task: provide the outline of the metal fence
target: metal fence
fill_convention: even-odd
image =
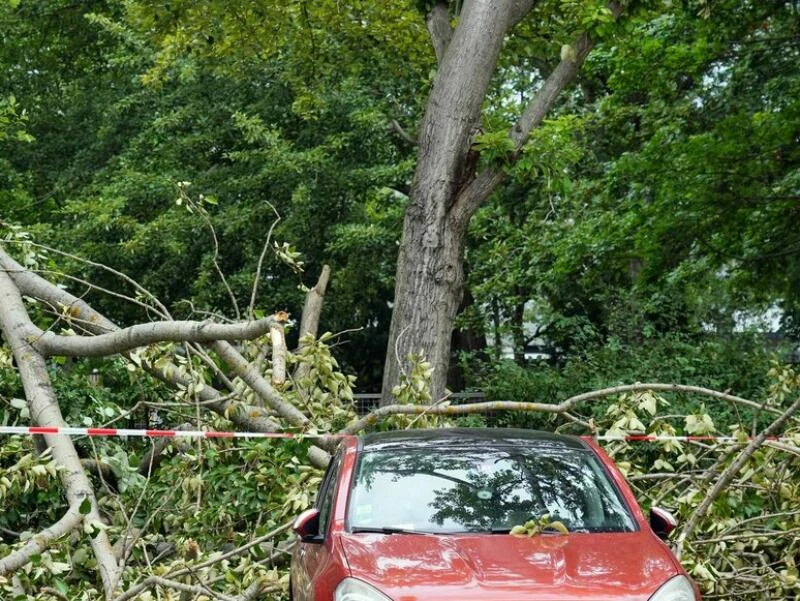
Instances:
[[[381,393],[358,393],[353,395],[355,407],[358,415],[363,416],[378,408],[380,404]],[[453,393],[447,398],[452,404],[473,403],[482,402],[487,400],[485,394],[480,392],[469,392]]]

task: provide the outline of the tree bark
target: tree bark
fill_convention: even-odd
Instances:
[[[52,542],[77,528],[83,519],[78,506],[71,506],[63,517],[56,523],[33,536],[22,546],[0,560],[0,575],[5,575],[18,569],[30,562],[32,557],[45,551]]]
[[[304,349],[303,337],[308,334],[317,339],[324,299],[330,278],[330,269],[329,265],[324,265],[316,285],[307,292],[300,323],[298,349],[298,353]],[[307,391],[299,384],[308,377],[310,370],[308,363],[299,363],[295,369],[293,376],[299,393],[303,399],[307,397]]]
[[[405,219],[396,274],[395,301],[384,373],[382,403],[390,403],[392,390],[405,370],[409,353],[420,352],[433,366],[432,398],[436,400],[443,395],[450,357],[450,342],[453,320],[461,299],[463,276],[462,261],[467,220],[454,219],[451,211],[455,199],[471,175],[466,167],[473,136],[480,126],[481,107],[507,31],[511,22],[513,0],[474,0],[466,4],[458,26],[443,51],[439,70],[430,95],[419,135],[419,157]]]
[[[330,276],[330,266],[324,265],[316,285],[308,291],[305,300],[299,331],[299,336],[301,337],[308,333],[317,338],[320,319],[325,295]]]
[[[420,353],[434,368],[430,393],[434,402],[444,396],[449,363],[452,327],[463,289],[463,259],[466,231],[472,215],[505,178],[505,168],[495,164],[477,173],[478,156],[472,149],[473,136],[479,131],[481,108],[506,34],[535,5],[533,0],[472,0],[466,4],[452,37],[442,49],[437,38],[434,42],[442,56],[420,130],[418,162],[406,213],[397,264],[394,305],[384,372],[381,405],[392,403],[392,391],[407,370],[409,353]],[[512,162],[517,159],[533,128],[541,124],[565,87],[572,82],[593,45],[592,40],[584,33],[562,55],[562,59],[522,113],[509,134],[516,150],[507,158]],[[622,11],[614,2],[610,6],[615,18]]]

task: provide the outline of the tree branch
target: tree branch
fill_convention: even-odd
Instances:
[[[46,356],[105,356],[124,353],[133,349],[158,342],[212,342],[218,340],[247,340],[259,337],[269,331],[275,322],[273,316],[265,319],[237,324],[222,324],[210,322],[186,321],[170,321],[139,324],[112,332],[93,336],[69,336],[59,335],[49,331],[40,333],[32,344]]]
[[[723,491],[770,435],[779,430],[800,408],[800,397],[766,428],[750,441],[733,463],[720,474],[711,490],[707,493],[700,504],[696,507],[687,521],[676,542],[676,556],[680,559],[687,539],[693,532],[710,507],[719,495]]]
[[[395,132],[408,144],[412,146],[417,146],[418,142],[416,138],[405,130],[395,118],[390,121],[390,128]]]
[[[165,588],[169,588],[198,597],[207,597],[212,596],[223,601],[250,601],[267,592],[277,592],[281,587],[277,585],[271,585],[267,582],[259,579],[254,582],[241,594],[234,597],[213,591],[202,585],[190,585],[156,575],[152,575],[135,588],[116,598],[115,601],[126,601],[134,598],[136,594],[151,587],[158,586]]]
[[[532,129],[540,125],[555,103],[564,88],[574,80],[582,64],[595,44],[587,34],[583,34],[567,48],[562,49],[562,57],[559,63],[546,80],[542,87],[525,109],[510,133],[510,137],[514,141],[516,149],[520,150],[530,136]]]
[[[244,545],[221,555],[192,566],[167,574],[171,578],[178,578],[221,562],[232,557],[242,554],[253,547],[273,538],[288,530],[291,526],[292,522],[287,522],[264,535],[255,539]],[[131,588],[123,594],[113,600],[116,601],[125,601],[135,598],[138,594],[157,583],[153,579],[156,577],[151,576]]]
[[[324,299],[331,272],[329,265],[324,265],[322,269],[321,273],[315,286],[309,290],[306,296],[300,324],[299,334],[301,338],[306,334],[310,334],[315,337],[317,336]]]
[[[764,411],[768,411],[777,414],[781,414],[780,410],[772,408],[764,408],[762,404],[737,396],[707,388],[690,385],[655,383],[638,383],[627,385],[621,385],[580,394],[569,398],[558,405],[562,411],[569,410],[574,406],[586,400],[590,400],[627,392],[643,392],[650,391],[657,392],[692,393],[719,399]]]
[[[284,400],[278,392],[232,345],[223,341],[216,341],[211,346],[228,365],[234,374],[239,377],[261,398],[280,415],[297,426],[305,426],[309,421],[307,417],[292,404]]]
[[[330,276],[330,266],[324,265],[316,285],[312,288],[307,293],[301,318],[301,322],[299,332],[300,337],[299,350],[304,348],[303,337],[308,334],[316,338],[318,334],[319,324],[325,295]],[[294,380],[301,380],[308,376],[311,367],[306,363],[299,363],[294,373]]]
[[[0,576],[10,573],[20,568],[29,562],[33,556],[39,554],[49,547],[52,542],[70,532],[79,526],[83,518],[77,505],[72,505],[59,521],[30,538],[22,547],[13,551],[8,555],[0,560]]]
[[[497,411],[529,411],[551,413],[561,413],[560,406],[542,403],[533,403],[506,401],[493,401],[491,402],[474,403],[463,405],[433,406],[428,405],[400,404],[389,405],[380,407],[367,415],[359,419],[340,431],[340,434],[354,434],[378,422],[381,418],[393,415],[461,415]]]
[[[552,108],[563,90],[575,79],[580,68],[594,45],[594,41],[584,32],[572,44],[563,48],[560,62],[549,75],[541,88],[527,106],[508,135],[514,143],[515,149],[511,158],[513,163],[520,157],[520,151],[528,140],[533,129],[539,126]],[[505,178],[506,173],[502,166],[492,165],[477,174],[474,180],[462,190],[454,204],[453,215],[455,219],[468,221],[477,208],[481,205]],[[615,19],[622,13],[621,7],[613,1],[609,6]],[[533,4],[527,0],[521,0],[520,5]]]
[[[163,453],[169,446],[186,444],[186,441],[178,438],[160,438],[154,440],[150,448],[142,457],[137,468],[137,472],[142,476],[149,477],[157,470],[163,458]],[[189,423],[184,423],[175,428],[176,431],[187,430],[193,430],[195,426]]]
[[[85,330],[99,335],[120,330],[117,325],[92,308],[88,303],[21,266],[0,249],[0,267],[8,273],[23,293],[46,302],[55,307],[63,307],[73,320],[80,320]],[[242,429],[264,432],[277,432],[281,427],[271,419],[262,408],[249,407],[223,399],[222,395],[212,386],[206,385],[196,393],[205,407],[225,417]],[[145,362],[142,366],[147,373],[172,386],[185,389],[192,384],[192,379],[182,374],[174,363],[162,368],[157,368]],[[327,464],[322,462],[321,468]]]
[[[87,331],[98,334],[102,334],[119,330],[117,325],[92,308],[89,304],[20,265],[0,248],[0,269],[5,271],[24,294],[44,301],[56,307],[64,307],[73,320],[79,320]],[[279,424],[272,420],[263,408],[248,406],[226,399],[213,386],[205,385],[196,393],[199,400],[203,402],[203,407],[213,411],[232,421],[235,425],[243,430],[265,432],[275,432],[281,429]],[[157,368],[145,362],[142,366],[145,371],[160,380],[172,386],[185,389],[192,384],[191,378],[182,374],[176,365],[171,364],[162,368]],[[309,450],[309,460],[317,467],[325,468],[330,458],[325,450],[312,446]],[[29,324],[27,332],[32,330],[34,324]]]
[[[518,0],[513,4],[510,20],[511,25],[509,26],[512,28],[522,20],[532,9],[536,3],[537,0]]]
[[[284,329],[282,323],[273,323],[270,329],[270,335],[272,351],[272,386],[282,386],[286,380],[287,349]]]
[[[448,3],[443,0],[439,0],[434,6],[426,17],[426,25],[430,34],[438,65],[442,63],[443,58],[453,34],[453,29],[450,24],[448,7]]]
[[[128,296],[121,295],[112,291],[96,286],[91,286],[96,290],[134,302],[152,312],[157,314],[163,319],[170,319],[169,311],[157,297],[131,277],[102,263],[98,263],[76,255],[45,245],[26,241],[32,247],[56,254],[105,271],[122,280],[128,284],[144,298],[148,299],[154,304],[148,305]],[[0,248],[0,255],[4,255],[19,269],[28,271],[8,257]],[[77,281],[81,281],[67,274],[60,274],[65,277]],[[0,256],[0,263],[5,262]]]
[[[0,305],[3,309],[0,313],[0,328],[13,354],[29,406],[32,420],[36,425],[61,427],[65,425],[50,379],[45,360],[25,338],[24,334],[34,327],[30,320],[20,293],[8,272],[0,270]],[[86,499],[91,503],[85,518],[90,523],[101,523],[97,502],[91,484],[71,439],[67,437],[52,435],[44,435],[44,440],[52,450],[54,461],[63,468],[60,474],[70,508],[79,507]],[[91,540],[91,544],[101,577],[106,598],[111,598],[118,583],[121,574],[105,531],[99,530]]]
[[[272,209],[276,217],[273,221],[268,231],[267,236],[259,256],[252,286],[250,302],[248,308],[248,316],[252,319],[256,301],[256,297],[260,280],[263,263],[268,249],[269,249],[273,231],[281,219],[280,215],[275,207],[267,201],[264,202]]]
[[[354,434],[374,424],[380,419],[389,415],[459,415],[497,411],[526,411],[559,414],[565,414],[578,404],[587,401],[628,392],[678,392],[699,394],[773,413],[782,414],[780,410],[764,407],[756,402],[729,394],[702,387],[687,385],[655,383],[641,383],[643,384],[621,385],[588,392],[573,396],[557,404],[530,402],[494,401],[461,405],[437,406],[402,404],[383,406],[344,428],[339,434]]]
[[[196,598],[202,596],[208,597],[210,594],[222,601],[238,601],[239,597],[233,597],[211,591],[205,587],[200,585],[191,585],[172,580],[159,576],[151,575],[139,586],[142,588],[131,589],[121,596],[117,597],[115,601],[123,601],[134,598],[134,595],[129,594],[136,589],[136,593],[152,587],[157,586],[165,588],[169,588],[192,595]]]

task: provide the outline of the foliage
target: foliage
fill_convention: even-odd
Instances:
[[[14,92],[36,142],[8,155],[9,203],[3,202],[4,218],[34,228],[39,241],[112,266],[131,276],[155,293],[177,316],[189,316],[192,310],[232,310],[230,296],[214,265],[218,263],[239,306],[247,306],[264,243],[301,247],[309,279],[330,263],[333,275],[323,326],[332,331],[351,330],[353,357],[345,362],[373,387],[380,379],[378,358],[386,345],[396,232],[413,149],[389,130],[390,120],[413,121],[419,109],[417,94],[428,76],[429,46],[418,38],[427,35],[419,15],[400,3],[378,11],[369,3],[343,11],[331,3],[287,10],[283,3],[262,3],[257,7],[208,2],[203,10],[184,7],[165,12],[150,4],[109,1],[73,4],[58,1],[4,6],[2,16],[9,44],[3,46],[0,59],[11,75],[0,88],[0,94]],[[266,254],[258,289],[259,305],[299,314],[305,278],[295,277],[276,252]],[[105,313],[128,324],[142,318],[142,311],[97,297],[90,298]],[[112,290],[121,284],[107,271],[75,262],[69,271]],[[206,214],[187,213],[185,202],[175,204],[180,182],[191,182],[191,197],[205,206]],[[240,17],[257,18],[257,13],[271,18],[256,22],[261,31],[239,31]],[[360,38],[367,18],[374,37],[369,46]],[[26,76],[26,65],[37,65],[38,77]],[[390,60],[401,53],[413,59],[398,63]],[[45,34],[49,44],[27,43]],[[273,36],[277,24],[285,27],[284,36]],[[366,289],[363,274],[373,274]],[[174,54],[189,48],[189,56]]]
[[[796,253],[793,234],[784,229],[792,221],[797,189],[797,71],[795,67],[797,12],[790,4],[774,3],[751,5],[726,2],[698,7],[688,3],[666,13],[641,4],[619,25],[634,35],[614,35],[614,44],[595,49],[587,60],[579,89],[563,102],[556,116],[535,131],[521,158],[509,172],[514,180],[477,214],[471,225],[471,244],[467,256],[470,290],[496,338],[508,338],[518,363],[523,364],[523,348],[532,336],[523,324],[534,324],[549,353],[560,359],[581,353],[585,344],[652,335],[656,332],[683,332],[693,336],[710,328],[726,337],[747,319],[778,309],[783,321],[781,334],[793,337]],[[506,109],[525,101],[526,80],[510,65],[496,88],[497,106],[489,115],[502,122]],[[548,64],[534,64],[546,74]],[[700,10],[710,18],[697,18]]]
[[[131,0],[0,2],[0,204],[4,240],[25,265],[43,270],[71,287],[86,281],[138,300],[138,305],[90,291],[85,298],[125,325],[152,318],[156,296],[175,317],[245,313],[260,264],[255,315],[282,308],[299,315],[303,294],[324,263],[334,268],[323,319],[324,336],[302,342],[289,363],[305,376],[287,383],[279,392],[310,418],[309,432],[335,432],[351,421],[354,376],[364,391],[378,389],[387,340],[397,251],[416,150],[390,128],[393,119],[413,135],[435,72],[423,17],[431,2],[183,2],[171,6]],[[472,148],[481,164],[505,168],[508,182],[472,219],[466,256],[469,298],[460,323],[478,338],[479,351],[461,356],[468,385],[497,400],[558,401],[590,389],[647,380],[697,384],[785,407],[798,390],[797,374],[770,361],[771,351],[790,359],[798,338],[800,268],[796,225],[800,126],[796,2],[625,2],[626,18],[612,23],[604,1],[542,0],[507,40]],[[276,527],[310,503],[321,474],[303,461],[310,442],[216,441],[168,447],[149,479],[140,470],[151,444],[133,440],[77,440],[79,453],[109,468],[93,476],[111,538],[133,541],[124,585],[140,580],[145,564],[161,575],[214,557]],[[787,598],[797,592],[796,460],[767,445],[703,520],[684,558],[707,592],[729,598]],[[183,345],[163,343],[114,360],[52,360],[50,370],[66,421],[73,425],[175,425],[228,430],[230,422],[201,412],[196,396],[219,375]],[[581,408],[581,417],[600,432],[745,434],[769,422],[770,413],[677,394],[623,396]],[[698,474],[716,474],[732,462],[727,445],[616,443],[608,446],[635,485],[639,497],[689,516],[709,487]],[[61,516],[66,505],[48,456],[37,456],[33,440],[5,436],[0,447],[0,556]],[[577,83],[511,162],[508,132],[513,120],[581,30],[599,39]],[[99,596],[88,531],[59,541],[20,572],[21,587],[89,599]],[[281,584],[282,555],[266,543],[198,574],[230,594],[258,578]],[[0,346],[0,424],[29,424],[29,411],[8,351]],[[459,416],[457,424],[579,429],[573,422],[538,413]],[[398,403],[425,403],[430,366],[418,355],[395,393]],[[141,374],[141,362],[173,363],[196,384],[177,393]],[[766,326],[745,327],[770,309],[779,312],[783,345],[765,341]],[[393,416],[377,427],[443,426],[445,419]],[[242,347],[269,378],[267,338]],[[44,329],[54,324],[47,307],[30,303],[31,317]],[[237,408],[259,404],[252,392],[238,382]],[[153,293],[149,296],[100,264],[111,265]],[[532,341],[547,359],[525,359]],[[0,579],[0,597],[12,595],[12,581]],[[736,575],[761,584],[750,594]],[[510,343],[513,362],[500,352]]]
[[[129,553],[122,585],[131,586],[141,579],[144,566],[152,566],[153,574],[166,576],[189,565],[201,564],[280,526],[311,503],[322,473],[304,462],[310,441],[215,440],[173,444],[164,451],[157,467],[148,467],[147,454],[154,443],[114,438],[93,438],[75,441],[80,454],[108,468],[94,475],[106,531]],[[51,374],[68,423],[102,427],[149,427],[187,422],[196,429],[231,430],[228,420],[199,413],[193,398],[200,386],[172,392],[139,373],[137,365],[169,358],[198,382],[211,379],[211,371],[195,355],[181,356],[173,343],[144,348],[130,360],[81,360],[55,367]],[[65,508],[59,487],[53,485],[57,469],[48,455],[36,456],[31,438],[4,438],[0,453],[3,477],[0,481],[1,537],[0,557],[8,553],[17,532],[21,541],[57,520]],[[351,379],[342,374],[324,341],[332,339],[329,333],[317,340],[306,338],[301,352],[289,358],[292,365],[308,365],[305,377],[287,384],[283,394],[309,414],[317,432],[336,430],[353,419]],[[48,587],[74,598],[99,599],[89,535],[68,537],[43,553],[18,576],[20,583],[13,589],[10,580],[0,579],[0,590],[38,590]],[[238,591],[258,579],[264,579],[264,587],[286,587],[286,579],[272,568],[283,563],[277,544],[283,544],[284,536],[197,572],[204,578],[221,581],[222,590]],[[8,360],[1,372],[4,423],[26,423],[25,404],[12,395],[23,395]],[[269,338],[248,344],[243,350],[251,360],[263,352]],[[254,398],[243,393],[242,404],[254,403]],[[270,376],[270,364],[264,363],[264,375]],[[89,376],[100,376],[94,383]]]
[[[432,374],[432,366],[422,356],[414,354],[408,358],[412,368],[408,374],[403,374],[400,382],[397,387],[393,390],[393,394],[399,403],[403,404],[407,403],[424,404],[428,404],[432,401],[427,384]]]
[[[518,525],[513,527],[509,533],[513,536],[525,536],[532,537],[547,531],[556,532],[563,534],[568,534],[568,528],[561,522],[556,520],[551,522],[549,514],[544,514],[536,520],[531,520],[522,525]]]
[[[646,338],[637,343],[591,343],[561,364],[550,364],[541,360],[532,367],[523,368],[510,360],[481,362],[476,370],[469,372],[469,382],[475,386],[480,385],[489,399],[529,402],[555,402],[584,392],[633,382],[661,382],[690,383],[717,390],[733,390],[746,398],[763,398],[769,391],[769,382],[766,375],[770,367],[770,352],[759,335],[744,335],[726,340],[710,335],[692,337],[673,334]],[[551,429],[553,424],[548,417],[535,414],[500,414],[486,418],[489,424]],[[747,421],[751,415],[746,408],[739,408],[716,402],[712,410],[715,418],[722,426]],[[691,396],[675,395],[670,398],[677,413],[693,413],[697,400]],[[587,410],[596,419],[603,415],[608,405],[600,400]],[[473,361],[469,369],[476,369]]]
[[[708,595],[717,595],[725,598],[784,599],[797,590],[797,539],[792,533],[798,526],[798,517],[794,509],[799,490],[797,480],[790,475],[797,469],[797,456],[765,445],[756,452],[746,467],[713,503],[694,532],[682,558],[682,562]],[[651,504],[667,508],[685,522],[705,497],[719,474],[729,467],[738,455],[729,444],[699,444],[666,441],[651,443],[611,443],[605,447],[625,473],[646,511]],[[606,423],[614,419],[610,433],[626,428],[637,429],[646,423],[646,433],[659,436],[718,434],[731,435],[744,444],[752,432],[748,420],[722,428],[703,408],[697,415],[674,414],[675,407],[663,397],[645,394],[623,397],[607,409]],[[785,407],[788,398],[796,398],[799,391],[797,374],[789,367],[774,363],[770,370],[770,393],[764,397],[764,407]],[[784,440],[800,443],[800,434],[796,425],[783,433]],[[757,578],[759,584],[753,588],[751,578]]]
[[[0,100],[0,142],[10,138],[20,142],[30,142],[35,141],[33,137],[25,131],[24,127],[27,120],[27,114],[25,109],[19,109],[15,96],[11,95],[4,99]]]

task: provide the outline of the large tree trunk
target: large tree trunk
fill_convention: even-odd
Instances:
[[[398,263],[395,300],[384,378],[382,404],[391,404],[390,390],[398,383],[401,372],[406,373],[409,353],[419,353],[434,366],[431,390],[433,401],[443,396],[450,355],[452,324],[462,295],[463,277],[462,261],[465,231],[441,225],[429,225],[417,211],[409,211],[404,230],[404,240],[424,240],[430,243],[401,243],[401,257]]]
[[[449,362],[452,325],[462,295],[464,241],[468,218],[459,210],[454,211],[459,193],[475,174],[467,165],[473,136],[480,126],[481,107],[502,46],[503,40],[512,20],[512,9],[517,3],[512,0],[473,0],[465,5],[458,27],[441,55],[441,65],[430,96],[420,131],[418,162],[405,219],[396,275],[395,299],[383,383],[383,403],[391,402],[391,391],[406,368],[408,353],[421,352],[434,368],[431,390],[434,401],[444,393]]]
[[[392,390],[408,370],[407,356],[411,353],[421,353],[434,367],[430,393],[434,401],[444,396],[449,362],[453,320],[461,299],[463,283],[463,258],[466,230],[471,216],[504,179],[505,171],[498,164],[477,172],[477,155],[472,149],[473,136],[479,129],[482,105],[506,34],[533,6],[535,0],[473,0],[466,2],[457,27],[450,38],[445,2],[438,2],[428,21],[440,67],[427,103],[426,112],[420,129],[418,161],[405,219],[397,267],[394,307],[383,380],[382,404],[392,403]],[[533,128],[540,124],[566,85],[573,80],[593,44],[587,35],[581,35],[562,55],[562,59],[532,99],[509,134],[515,148],[507,160],[515,160]],[[619,8],[612,4],[612,12],[618,16]]]
[[[31,418],[36,426],[66,427],[52,386],[44,358],[31,342],[31,338],[35,338],[35,326],[30,322],[20,293],[9,274],[0,269],[0,332],[12,351],[28,402]],[[71,439],[63,436],[45,434],[44,439],[60,469],[59,473],[69,507],[67,514],[40,537],[40,541],[34,541],[38,546],[25,546],[20,553],[14,553],[0,561],[0,574],[26,564],[30,559],[30,555],[46,548],[49,542],[71,531],[84,519],[90,525],[103,525],[93,488]],[[91,538],[91,544],[101,577],[106,598],[110,599],[115,594],[121,571],[114,556],[106,531],[99,529]],[[88,500],[88,507],[83,506]]]

